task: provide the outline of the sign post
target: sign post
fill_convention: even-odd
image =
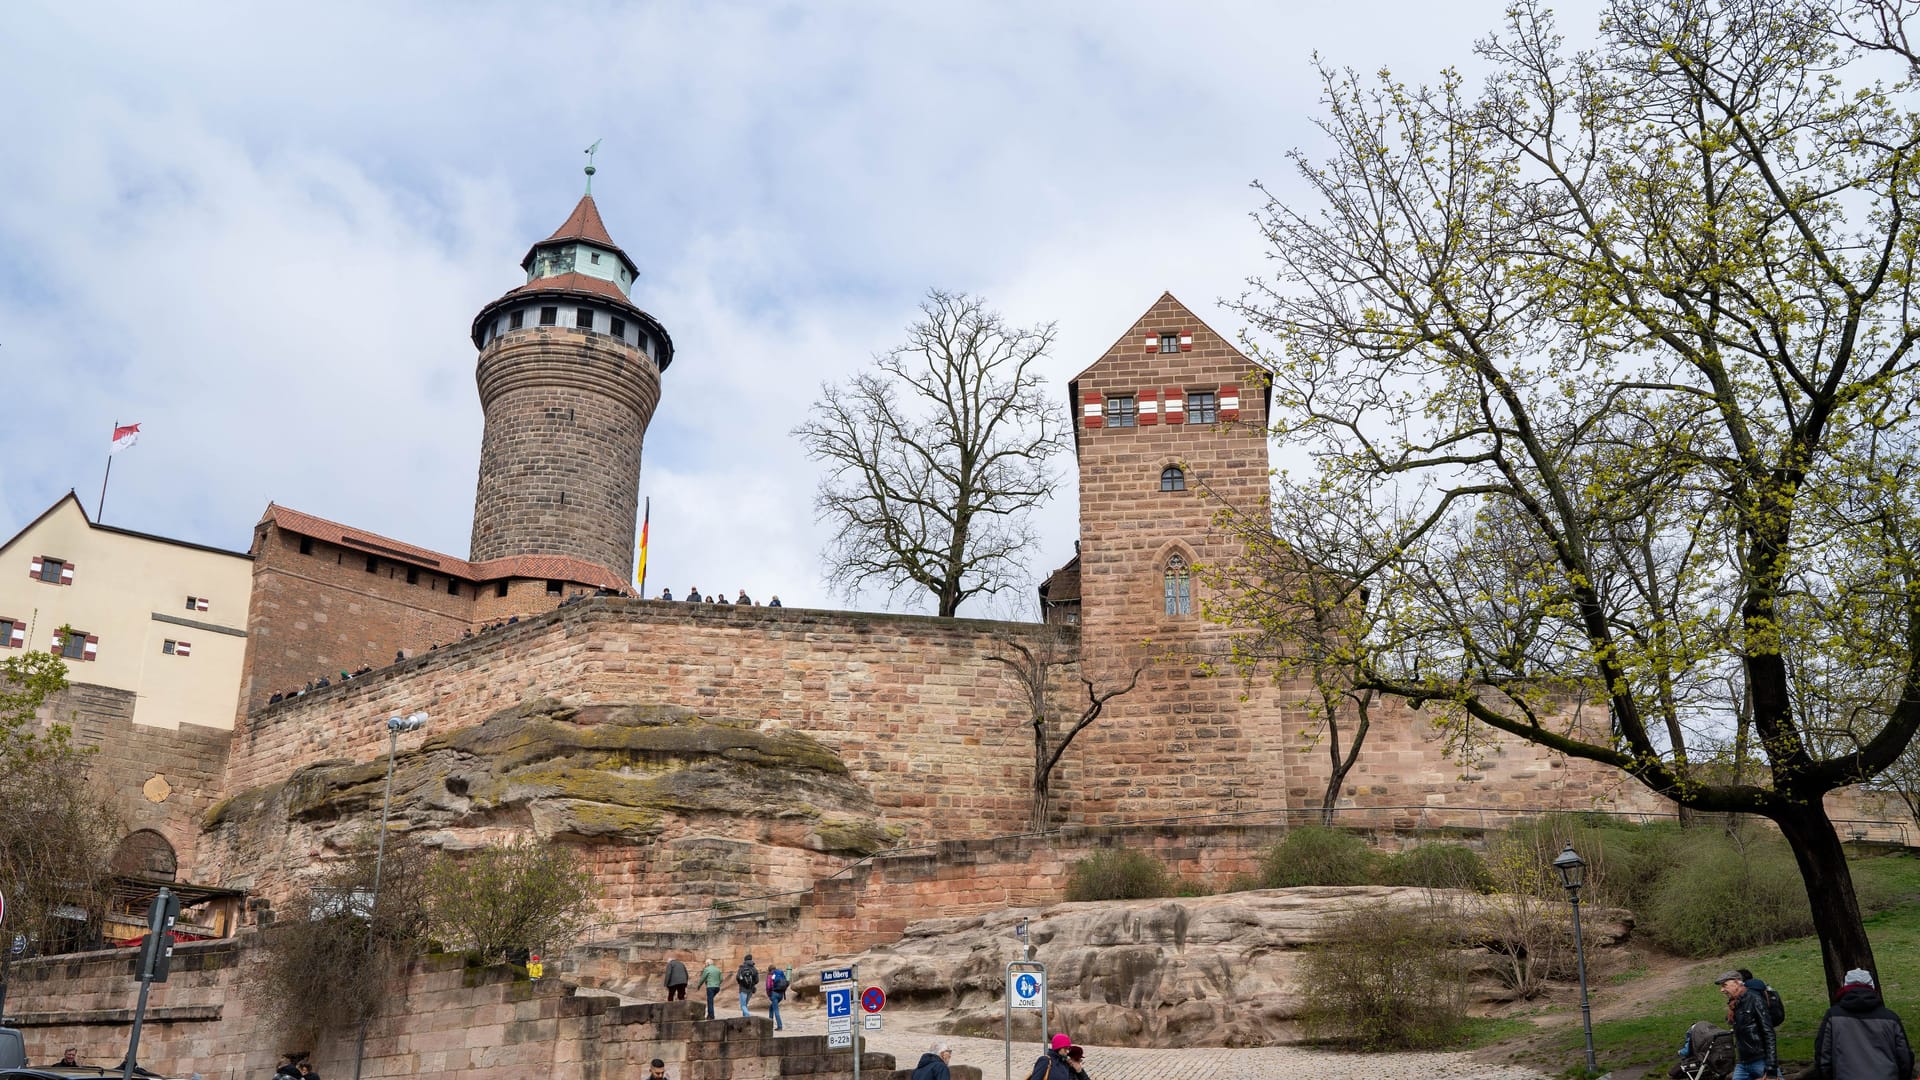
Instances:
[[[9,983],[12,958],[15,950],[11,946],[11,935],[0,934],[7,939],[8,946],[0,957],[0,1026],[4,1026],[5,1018],[5,1004]],[[4,927],[5,908],[6,908],[4,893],[0,891],[0,927]]]
[[[156,981],[164,982],[168,978],[174,941],[174,927],[181,909],[179,898],[163,886],[151,904],[148,919],[148,932],[142,944],[137,970],[140,988],[129,1046],[123,1066],[122,1080],[132,1080],[150,987]]]
[[[1040,1036],[1042,1048],[1046,1046],[1050,1024],[1046,992],[1046,966],[1043,962],[1027,959],[1008,962],[1006,970],[1007,994],[1005,1012],[1005,1067],[1007,1080],[1012,1080],[1011,1058],[1012,1034],[1012,1018],[1014,1010],[1038,1010],[1041,1014]]]
[[[853,1055],[853,1080],[859,1080],[861,1052],[860,1043],[853,1030],[853,1017],[856,986],[855,967],[825,970],[821,976],[821,990],[826,1007],[829,1050],[845,1047],[851,1048]]]

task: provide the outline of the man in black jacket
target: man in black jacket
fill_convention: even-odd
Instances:
[[[1776,1038],[1764,994],[1750,991],[1739,970],[1724,972],[1715,981],[1728,1000],[1728,1025],[1734,1033],[1736,1058],[1731,1080],[1761,1080],[1765,1076],[1780,1077]]]
[[[1885,1006],[1871,974],[1863,969],[1848,970],[1835,1002],[1822,1019],[1815,1039],[1815,1069],[1824,1080],[1912,1080],[1915,1074],[1914,1056],[1899,1016]]]
[[[686,988],[689,981],[688,972],[683,962],[678,957],[671,957],[666,968],[665,981],[668,1001],[681,1000],[686,1000]]]
[[[930,1050],[923,1054],[911,1075],[911,1080],[950,1080],[949,1064],[952,1052],[950,1047],[945,1041],[935,1042]]]

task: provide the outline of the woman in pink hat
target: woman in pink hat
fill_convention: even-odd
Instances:
[[[1028,1080],[1071,1080],[1072,1074],[1070,1065],[1066,1055],[1067,1051],[1073,1044],[1071,1038],[1065,1032],[1053,1035],[1048,1052],[1037,1059]]]

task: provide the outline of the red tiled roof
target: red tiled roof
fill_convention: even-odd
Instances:
[[[608,247],[616,247],[606,230],[593,198],[589,194],[583,196],[565,222],[548,237],[546,242],[573,239],[582,239]]]
[[[614,282],[578,272],[570,272],[536,279],[509,291],[505,296],[549,290],[564,290],[597,294],[629,305],[633,302]]]
[[[511,578],[560,580],[572,583],[623,590],[628,587],[620,576],[607,568],[566,556],[529,555],[511,556],[475,563],[270,503],[263,520],[270,520],[281,530],[419,565],[473,583]]]

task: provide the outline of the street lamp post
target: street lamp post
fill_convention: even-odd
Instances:
[[[1584,882],[1585,863],[1569,842],[1563,851],[1551,862],[1568,892],[1572,909],[1585,1048],[1586,1075],[1593,1078],[1598,1072],[1594,1047],[1588,989],[1585,968],[1579,904],[1579,891]]]
[[[385,840],[388,827],[397,753],[397,742],[400,734],[418,730],[428,723],[428,714],[422,710],[404,717],[397,715],[391,716],[385,723],[390,736],[389,758],[376,851],[375,873],[367,913],[368,923],[367,958],[371,963],[374,950],[374,935],[377,929],[375,920],[382,879]],[[361,1076],[365,1042],[372,1016],[363,1016],[356,1043],[354,1078],[360,1080]]]

